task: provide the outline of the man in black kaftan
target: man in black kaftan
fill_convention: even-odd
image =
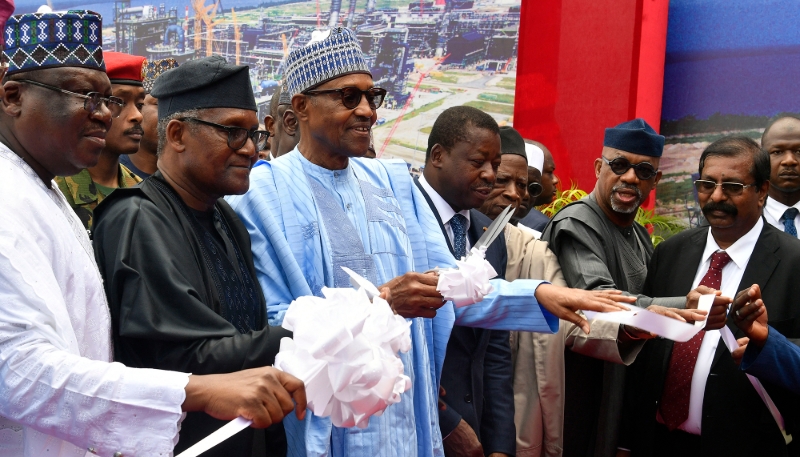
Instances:
[[[249,84],[247,67],[229,65],[221,57],[194,61],[159,77],[152,92],[159,97],[160,147],[159,171],[141,185],[115,194],[97,208],[94,237],[95,256],[104,280],[112,318],[116,360],[135,367],[165,368],[197,374],[225,373],[272,364],[282,336],[291,336],[285,329],[267,327],[265,300],[255,275],[248,232],[222,196],[247,191],[250,168],[257,158],[257,151],[266,141],[265,133],[257,130],[256,106]],[[179,453],[224,424],[203,413],[190,413],[183,423],[175,453]],[[249,428],[203,455],[248,456],[252,453],[254,431]]]

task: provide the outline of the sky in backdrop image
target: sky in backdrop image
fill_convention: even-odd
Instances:
[[[800,71],[800,4],[795,0],[670,0],[661,131],[668,139],[661,165],[664,176],[657,188],[657,213],[679,216],[695,225],[698,214],[691,174],[698,172],[699,157],[703,149],[714,140],[729,134],[743,134],[759,140],[764,127],[770,118],[781,113],[800,113],[800,87],[797,76]]]

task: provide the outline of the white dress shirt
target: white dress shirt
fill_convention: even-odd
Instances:
[[[712,330],[706,332],[700,347],[692,378],[688,419],[678,428],[689,433],[697,435],[701,435],[702,412],[705,388],[707,380],[717,347],[720,342],[720,330]],[[733,298],[738,292],[743,275],[764,225],[763,221],[760,217],[754,227],[725,250],[732,259],[722,270],[721,289],[722,295]],[[709,269],[712,254],[721,250],[714,238],[709,227],[706,245],[691,289],[697,288],[699,284]]]
[[[782,218],[784,213],[790,207],[770,197],[767,197],[765,208],[763,214],[766,220],[772,225],[782,231],[785,231],[785,227]],[[800,212],[795,218],[795,226],[800,232]],[[792,206],[800,211],[800,201]]]
[[[177,439],[188,375],[175,372],[128,368],[112,361],[111,319],[101,279],[87,232],[53,181],[48,188],[30,167],[6,147],[0,144],[0,194],[8,196],[2,203],[3,215],[0,222],[0,384],[0,457],[37,456],[65,457],[86,455],[90,452],[109,457],[117,452],[127,456],[170,456]]]
[[[424,175],[419,176],[419,182],[432,201],[448,236],[451,246],[454,244],[453,231],[450,225],[450,221],[456,212],[430,185],[425,179]],[[467,222],[466,229],[468,231],[471,223],[469,209],[457,212],[465,217]],[[471,245],[468,235],[466,238],[466,251],[469,252]]]

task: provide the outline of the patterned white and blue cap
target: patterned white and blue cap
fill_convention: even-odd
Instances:
[[[65,13],[36,13],[16,15],[9,18],[3,30],[5,41],[3,48],[3,60],[8,63],[8,75],[25,71],[57,67],[83,67],[105,71],[105,66],[102,49],[102,18],[95,12],[84,10],[72,10]]]
[[[286,69],[285,80],[291,96],[308,90],[333,79],[350,74],[359,73],[371,74],[364,58],[362,50],[354,32],[344,26],[331,29],[328,36],[318,42],[313,39],[309,44],[302,48],[293,51],[286,57]]]

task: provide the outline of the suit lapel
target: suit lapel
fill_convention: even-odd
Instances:
[[[777,231],[765,221],[761,232],[746,267],[741,281],[737,289],[737,293],[742,290],[749,287],[754,284],[758,284],[763,288],[777,267],[780,261],[778,251],[780,246],[775,237]],[[743,332],[734,324],[733,320],[730,316],[726,324],[737,339],[745,336]],[[718,350],[715,355],[712,367],[716,364],[721,354],[728,352],[726,347],[724,351]],[[721,341],[720,345],[725,345]]]
[[[754,284],[758,284],[763,287],[771,276],[778,265],[780,260],[778,252],[780,246],[776,238],[777,230],[772,228],[768,223],[764,223],[764,226],[755,245],[749,261],[745,270],[737,291],[740,291]]]
[[[453,247],[442,220],[437,210],[430,197],[420,183],[418,177],[414,177],[414,184],[418,187],[433,213],[438,223],[443,234],[451,254],[455,255]]]
[[[681,247],[680,251],[676,254],[677,260],[664,262],[668,265],[675,267],[673,271],[665,272],[658,272],[667,277],[672,274],[673,282],[669,282],[659,293],[652,295],[661,296],[674,295],[678,293],[683,293],[688,294],[692,287],[696,273],[696,268],[700,265],[707,238],[708,229],[706,226],[705,230],[699,230],[689,237],[689,241],[685,247]],[[668,368],[674,341],[670,340],[665,340],[665,356],[662,364],[663,374],[665,375]]]
[[[697,271],[697,267],[701,264],[703,251],[705,250],[708,233],[707,227],[705,230],[699,230],[690,236],[690,244],[684,248],[679,256],[680,260],[672,264],[680,267],[674,272],[676,281],[675,286],[672,290],[681,290],[687,293],[691,290]],[[689,267],[694,265],[694,268]]]

